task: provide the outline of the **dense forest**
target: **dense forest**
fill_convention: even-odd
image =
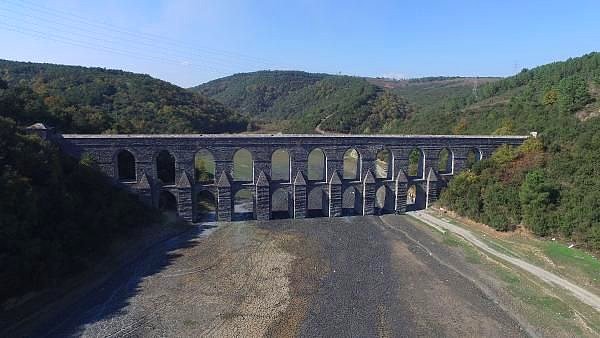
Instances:
[[[486,223],[500,230],[507,230],[520,223],[536,234],[543,236],[560,236],[571,239],[595,251],[600,250],[600,121],[597,117],[600,113],[600,53],[593,53],[584,56],[523,71],[516,75],[481,87],[478,99],[471,95],[454,98],[455,102],[462,102],[461,107],[454,111],[438,112],[438,118],[428,127],[460,133],[475,133],[524,134],[529,131],[537,131],[540,135],[536,143],[532,141],[516,149],[503,148],[488,159],[480,162],[469,171],[456,176],[442,195],[441,203],[461,214]],[[422,131],[425,127],[416,119],[403,126],[398,126],[398,131],[407,130]]]
[[[246,129],[246,119],[215,101],[145,75],[103,69],[0,61],[0,237],[0,300],[56,284],[65,277],[89,268],[105,251],[108,243],[135,227],[158,221],[157,214],[143,205],[134,197],[110,185],[89,160],[84,158],[79,162],[61,153],[55,145],[23,132],[23,127],[35,122],[42,122],[56,127],[62,132],[90,133],[119,132],[157,133],[162,132],[235,132]]]
[[[253,73],[238,74],[209,82],[191,89],[215,99],[232,108],[237,109],[253,118],[280,122],[280,128],[286,132],[314,133],[317,126],[326,131],[346,133],[366,133],[380,130],[392,121],[405,119],[410,113],[410,108],[403,98],[384,88],[370,83],[364,78],[309,73],[293,71],[261,71]]]
[[[208,98],[146,75],[108,69],[6,61],[0,59],[0,78],[8,83],[9,89],[2,94],[28,106],[28,111],[0,107],[2,114],[23,123],[43,122],[53,126],[64,132],[95,133],[163,133],[196,132],[208,133],[237,132],[246,130],[247,122],[244,117],[214,100]]]

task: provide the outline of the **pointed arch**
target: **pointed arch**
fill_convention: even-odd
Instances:
[[[215,179],[215,169],[216,167],[214,157],[211,152],[206,149],[202,149],[195,153],[194,160],[194,168],[196,181],[202,183],[214,183]]]
[[[354,148],[350,148],[344,153],[343,160],[343,179],[348,180],[360,180],[361,176],[361,160],[359,152]]]
[[[273,192],[271,199],[271,211],[272,219],[276,219],[289,218],[290,216],[290,207],[289,203],[290,199],[288,191],[284,188],[279,188]]]
[[[327,161],[325,153],[321,148],[315,148],[309,153],[308,158],[308,180],[313,181],[325,181],[327,173]]]
[[[375,165],[375,177],[383,179],[389,179],[393,178],[393,161],[392,152],[385,148],[381,150],[376,154]]]
[[[393,192],[387,185],[382,185],[376,190],[375,199],[375,210],[377,214],[383,214],[395,211],[394,210],[394,197]]]
[[[123,182],[136,181],[136,169],[135,158],[133,154],[129,151],[123,149],[118,152],[116,157],[117,163],[117,174],[118,180]]]
[[[233,177],[234,181],[252,182],[254,178],[253,157],[251,152],[245,148],[241,148],[234,153],[233,160]]]
[[[289,152],[285,149],[280,148],[276,150],[272,153],[271,160],[271,179],[275,181],[283,181],[290,182],[291,173],[290,175],[291,168],[291,163]]]
[[[234,196],[233,215],[233,220],[244,220],[253,219],[254,213],[254,205],[253,194],[250,189],[245,188],[237,191]]]
[[[420,148],[416,147],[411,150],[409,154],[408,176],[419,179],[425,179],[425,154]]]
[[[323,187],[317,186],[319,187],[315,187],[309,192],[307,202],[307,209],[309,217],[319,217],[328,216],[328,202],[325,193],[322,188]]]
[[[350,186],[345,189],[342,195],[342,215],[360,215],[362,212],[361,197],[358,190],[354,187]]]
[[[216,221],[217,200],[214,194],[207,190],[203,190],[198,192],[196,196],[196,205],[197,221]]]
[[[169,151],[165,150],[161,150],[158,154],[156,158],[157,177],[163,184],[167,185],[171,185],[175,183],[175,159],[173,155]]]
[[[480,149],[476,147],[473,147],[468,150],[466,160],[466,168],[469,169],[473,167],[477,162],[481,161],[482,157],[482,153]]]
[[[441,174],[453,174],[454,170],[454,153],[450,150],[451,149],[447,147],[442,149],[439,153],[438,158],[438,172]]]

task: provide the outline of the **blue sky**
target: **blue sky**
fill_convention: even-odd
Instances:
[[[145,73],[187,87],[234,73],[267,69],[296,69],[308,71],[367,76],[412,77],[447,75],[508,76],[521,69],[600,50],[600,1],[460,1],[334,1],[302,0],[298,1],[184,0],[105,0],[101,1],[47,0],[1,0],[0,5],[0,58],[15,60],[107,67]]]

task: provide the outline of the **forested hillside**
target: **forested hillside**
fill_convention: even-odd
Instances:
[[[362,133],[380,130],[392,121],[405,119],[411,112],[405,100],[388,90],[370,83],[365,79],[356,77],[306,73],[293,71],[262,71],[253,73],[239,74],[209,82],[191,89],[211,97],[232,108],[240,110],[254,118],[279,122],[283,131],[313,133],[317,126],[326,131],[349,133]]]
[[[92,133],[113,132],[163,133],[176,132],[235,132],[245,130],[247,122],[243,117],[213,100],[145,75],[103,69],[0,61],[0,224],[0,300],[50,286],[60,282],[65,277],[94,265],[114,239],[125,234],[134,227],[147,225],[157,220],[157,215],[132,196],[110,185],[87,158],[79,162],[62,154],[55,146],[36,137],[23,134],[22,128],[34,122],[42,122],[57,127],[60,132]]]
[[[502,149],[490,159],[480,162],[469,172],[459,175],[442,195],[442,203],[462,214],[504,230],[521,223],[538,235],[562,236],[572,239],[593,250],[600,250],[600,118],[600,53],[592,53],[584,56],[523,71],[516,75],[481,87],[477,98],[470,94],[454,99],[463,104],[456,110],[439,111],[430,119],[426,116],[417,116],[404,125],[398,125],[395,131],[424,131],[428,129],[466,133],[524,134],[529,131],[540,132],[538,142],[531,141],[518,149]]]
[[[12,118],[22,124],[37,122],[44,122],[57,128],[63,132],[94,133],[112,132],[121,133],[154,133],[195,132],[212,133],[245,131],[247,122],[245,118],[211,99],[149,76],[116,70],[47,64],[17,62],[0,60],[0,78],[8,83],[9,89],[2,94],[13,99],[9,102],[19,102],[28,107],[27,111],[13,107],[0,107],[2,115]]]

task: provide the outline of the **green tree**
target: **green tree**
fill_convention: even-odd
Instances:
[[[548,182],[544,173],[541,169],[537,169],[528,173],[520,189],[519,194],[523,216],[523,220],[526,226],[536,234],[543,236],[548,235],[552,227],[550,213],[554,206],[553,195],[553,191]]]

